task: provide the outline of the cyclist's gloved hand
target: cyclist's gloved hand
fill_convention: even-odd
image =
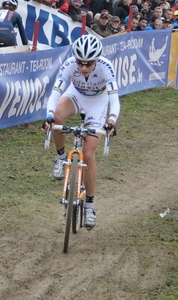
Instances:
[[[107,133],[108,131],[110,135],[114,137],[115,135],[116,137],[116,133],[117,134],[115,125],[111,124],[113,123],[108,123],[108,122],[104,125],[104,129],[105,129]]]
[[[52,125],[52,123],[55,123],[54,116],[55,115],[51,112],[49,112],[47,116],[45,121],[50,125]]]
[[[42,125],[42,129],[46,129],[47,126],[46,125],[47,122],[50,126],[50,128],[52,124],[55,123],[54,116],[55,115],[51,112],[49,112],[46,118],[43,122]]]

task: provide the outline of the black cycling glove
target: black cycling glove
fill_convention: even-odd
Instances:
[[[111,123],[106,123],[104,126],[104,130],[105,128],[106,132],[110,132],[113,128],[114,130],[112,136],[116,136],[116,134],[117,134],[115,125],[114,125]]]
[[[45,120],[44,120],[42,124],[42,128],[45,129],[45,123],[49,123],[47,124],[52,125],[52,123],[55,123],[54,116],[54,114],[50,112],[47,116]]]

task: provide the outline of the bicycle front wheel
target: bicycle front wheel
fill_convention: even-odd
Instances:
[[[73,201],[75,200],[76,194],[76,183],[77,179],[78,161],[78,154],[74,153],[73,156],[72,169],[70,181],[70,186],[67,209],[66,222],[65,232],[64,239],[64,243],[63,252],[66,253],[67,253],[68,246],[69,240],[70,231],[72,215],[73,205]]]

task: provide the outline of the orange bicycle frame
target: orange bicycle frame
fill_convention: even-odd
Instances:
[[[62,194],[62,199],[66,199],[66,195],[69,181],[70,174],[72,166],[72,157],[74,153],[77,153],[78,155],[79,160],[78,165],[77,178],[78,178],[77,182],[76,199],[81,199],[85,192],[86,191],[81,191],[82,181],[82,169],[85,165],[86,166],[83,162],[83,153],[81,150],[77,149],[73,149],[68,152],[66,165],[65,170],[64,182]]]

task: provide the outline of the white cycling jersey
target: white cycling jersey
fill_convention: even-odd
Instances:
[[[93,105],[98,101],[101,107],[101,100],[103,100],[103,105],[109,101],[110,105],[110,110],[109,119],[116,121],[119,115],[120,109],[120,104],[118,94],[118,88],[117,84],[114,70],[112,65],[108,59],[101,57],[97,60],[96,65],[94,69],[86,79],[79,70],[75,57],[70,57],[72,58],[67,59],[61,67],[59,75],[56,81],[51,95],[49,99],[47,107],[47,111],[55,111],[56,106],[59,98],[62,94],[69,97],[73,102],[76,109],[76,113],[81,108],[85,108],[85,110]],[[70,85],[66,91],[65,90],[68,83],[70,83]],[[87,102],[87,105],[83,105],[84,102]],[[100,112],[98,112],[98,119],[100,115]],[[99,109],[102,111],[102,107]],[[97,108],[98,110],[99,104]]]

